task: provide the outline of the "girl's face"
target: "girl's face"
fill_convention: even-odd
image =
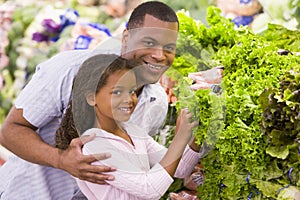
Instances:
[[[113,120],[119,122],[123,122],[128,121],[130,117],[134,110],[137,103],[136,86],[136,78],[133,71],[125,70],[119,70],[110,75],[108,79],[106,84],[99,90],[95,97],[95,102],[97,107],[96,110],[98,120],[100,124],[104,124],[108,122],[107,120]]]

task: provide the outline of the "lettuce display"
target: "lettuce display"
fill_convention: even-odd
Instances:
[[[176,77],[176,73],[186,76],[190,72],[195,72],[211,68],[217,65],[221,65],[225,67],[221,91],[218,95],[211,90],[202,90],[195,92],[187,92],[188,81],[179,82],[175,90],[178,97],[177,109],[188,106],[195,110],[200,110],[195,113],[201,122],[195,133],[198,143],[202,145],[201,151],[202,163],[205,173],[205,183],[198,187],[199,199],[298,199],[300,194],[299,156],[299,112],[298,104],[300,100],[298,95],[299,83],[300,57],[296,56],[294,52],[300,51],[299,47],[300,35],[299,31],[291,31],[279,25],[269,25],[269,29],[259,35],[255,34],[246,27],[235,28],[231,21],[220,16],[221,10],[215,7],[209,7],[207,15],[208,26],[189,17],[188,13],[179,10],[178,14],[181,27],[177,53],[173,69],[166,73],[171,77]],[[286,56],[278,52],[283,49],[288,52]],[[286,74],[292,70],[294,74]]]
[[[296,30],[300,28],[300,1],[298,0],[258,0],[260,4],[261,4],[263,8],[263,12],[255,16],[253,23],[251,25],[253,31],[259,33],[262,31],[266,30],[268,27],[268,23],[279,24],[289,29]]]

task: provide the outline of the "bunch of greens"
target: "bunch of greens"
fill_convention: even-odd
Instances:
[[[278,175],[278,171],[269,154],[267,154],[267,150],[270,145],[265,134],[261,131],[262,111],[261,105],[259,99],[265,88],[279,88],[279,78],[287,71],[299,63],[300,58],[292,55],[282,56],[277,53],[278,47],[271,41],[267,41],[264,37],[251,34],[245,31],[244,35],[240,35],[237,39],[237,44],[227,50],[219,51],[216,56],[225,67],[225,75],[223,81],[226,93],[226,117],[225,128],[221,134],[216,145],[218,155],[221,164],[220,168],[230,169],[229,173],[221,174],[214,170],[215,175],[222,175],[220,178],[220,183],[225,185],[220,194],[221,197],[232,198],[238,197],[245,198],[248,196],[254,196],[259,199],[266,199],[277,198],[278,190],[284,187],[284,183],[277,185],[273,184],[271,180]],[[282,162],[280,165],[287,164]],[[206,188],[205,184],[202,189]]]
[[[262,126],[262,132],[266,135],[269,145],[265,152],[272,157],[273,162],[277,173],[276,174],[274,182],[278,184],[283,184],[287,186],[292,185],[300,187],[300,178],[299,174],[300,156],[299,157],[300,149],[300,115],[299,117],[300,109],[300,66],[296,65],[292,70],[285,73],[280,79],[280,88],[270,88],[265,90],[260,96],[262,111],[263,109]]]
[[[263,12],[257,15],[251,25],[252,28],[254,32],[258,33],[268,28],[268,23],[278,24],[283,26],[289,29],[292,29],[299,30],[300,26],[300,1],[298,0],[284,0],[286,1],[278,0],[258,0],[260,4],[261,4],[263,8]]]
[[[180,28],[175,60],[171,68],[166,73],[169,77],[178,82],[174,90],[178,100],[176,103],[177,110],[187,107],[193,112],[195,118],[198,118],[199,122],[199,127],[193,132],[197,137],[197,141],[200,145],[205,141],[211,144],[215,143],[215,136],[219,133],[223,126],[224,115],[224,103],[221,99],[225,96],[213,94],[211,90],[199,90],[196,92],[190,90],[191,81],[184,78],[191,72],[195,72],[209,69],[221,63],[211,57],[220,49],[233,46],[235,42],[236,32],[234,31],[234,24],[228,19],[220,17],[221,11],[220,9],[212,9],[215,7],[209,7],[207,15],[207,20],[209,25],[216,24],[208,29],[206,25],[200,21],[195,20],[186,12],[182,10],[177,12],[180,23]]]
[[[263,37],[267,39],[268,41],[272,41],[272,43],[276,44],[277,47],[283,49],[287,49],[292,52],[299,51],[300,43],[300,33],[299,31],[291,30],[286,29],[279,25],[274,24],[270,24],[269,23],[268,28],[263,34]]]
[[[285,28],[273,26],[272,31],[276,30],[279,34],[268,32],[263,35],[255,35],[247,28],[243,27],[235,29],[233,23],[221,17],[219,8],[209,7],[207,17],[208,26],[191,18],[183,12],[178,13],[180,24],[180,37],[178,45],[178,53],[173,68],[184,76],[189,73],[213,67],[213,64],[221,64],[225,67],[221,95],[212,95],[211,90],[200,90],[194,93],[199,105],[199,115],[200,125],[195,134],[199,144],[206,144],[215,145],[202,159],[202,163],[205,173],[205,182],[198,189],[200,199],[276,199],[288,183],[283,181],[288,169],[299,167],[280,159],[275,160],[270,153],[271,144],[267,134],[262,129],[262,122],[263,110],[260,98],[267,98],[261,96],[266,88],[280,88],[279,78],[300,62],[300,57],[290,54],[286,56],[279,55],[277,51],[282,48],[292,51],[299,51],[296,46],[300,39],[293,36],[295,41],[284,44],[279,42],[291,32]],[[299,184],[295,183],[299,178],[299,172],[294,169],[293,176],[298,177],[293,179],[295,187],[295,191],[299,191]],[[177,105],[187,105],[186,98],[179,98]],[[178,83],[177,88],[188,86]],[[213,123],[216,118],[218,123]],[[294,162],[300,162],[294,158]],[[299,156],[297,151],[295,157]],[[223,106],[226,105],[226,112]]]
[[[205,19],[207,8],[208,7],[211,5],[216,5],[216,0],[210,0],[192,1],[173,0],[160,0],[165,3],[175,10],[182,10],[180,9],[188,10],[193,18],[195,19],[199,19],[205,21]]]

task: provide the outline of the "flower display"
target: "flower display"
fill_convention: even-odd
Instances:
[[[70,9],[67,9],[65,13],[66,14],[60,15],[60,23],[55,22],[53,19],[49,18],[44,19],[41,23],[43,30],[40,32],[34,32],[32,35],[32,40],[39,42],[49,41],[56,42],[59,38],[60,33],[68,26],[70,25],[74,25],[76,22],[79,16],[78,12],[74,10]]]

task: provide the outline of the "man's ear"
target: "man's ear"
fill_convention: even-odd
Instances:
[[[88,93],[85,95],[87,103],[91,106],[95,106],[96,105],[95,98],[95,94],[93,93]]]
[[[122,47],[121,54],[124,55],[126,54],[127,45],[128,37],[128,33],[129,33],[127,28],[125,29],[124,30],[122,34]]]

